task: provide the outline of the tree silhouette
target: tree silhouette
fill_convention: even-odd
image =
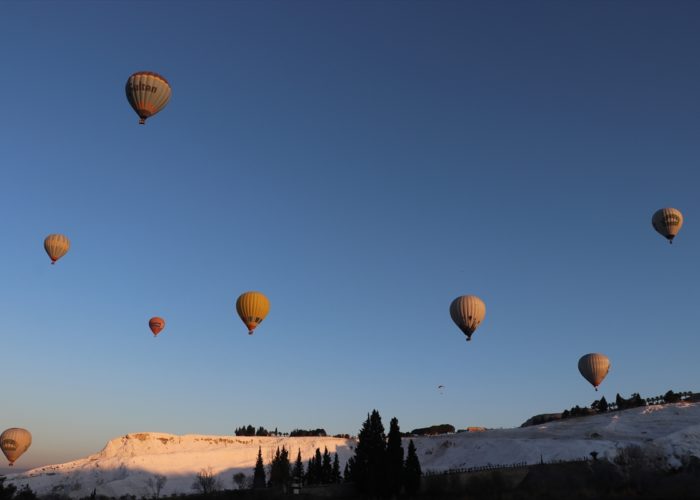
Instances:
[[[406,491],[409,495],[415,494],[420,489],[420,480],[422,472],[416,450],[413,440],[410,440],[409,442],[404,472],[404,483]]]
[[[265,470],[262,456],[261,451],[261,447],[259,447],[259,451],[254,471],[253,480],[253,489],[266,488],[266,481]]]
[[[294,466],[292,473],[292,476],[300,481],[304,479],[304,468],[300,451],[298,448],[298,454]]]
[[[375,409],[369,414],[358,435],[358,441],[350,471],[352,480],[361,492],[371,496],[381,493],[381,488],[385,479],[386,461],[386,441],[384,430],[379,412]]]
[[[401,492],[402,485],[404,462],[404,451],[401,442],[401,436],[398,419],[394,417],[390,422],[390,430],[388,436],[386,454],[386,479],[385,483],[388,493],[392,495],[397,495]]]

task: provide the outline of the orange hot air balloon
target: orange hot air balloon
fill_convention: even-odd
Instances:
[[[578,367],[581,374],[595,389],[597,391],[599,386],[607,375],[610,369],[611,365],[609,358],[603,354],[599,353],[590,353],[581,357],[578,362]]]
[[[128,79],[126,85],[126,96],[131,106],[138,115],[140,119],[139,123],[143,125],[148,118],[154,115],[164,108],[170,99],[172,91],[168,81],[163,77],[157,73],[145,71],[133,73]]]
[[[155,338],[165,327],[165,320],[160,317],[152,317],[149,321],[149,326]]]
[[[652,220],[652,227],[660,234],[669,240],[670,245],[671,244],[683,225],[683,216],[681,212],[674,208],[668,207],[657,210],[653,215]]]
[[[32,442],[32,438],[31,434],[28,430],[21,428],[8,428],[0,434],[0,449],[8,460],[9,466],[13,466],[15,461],[29,448]]]
[[[59,259],[67,253],[70,247],[70,242],[68,238],[61,234],[51,234],[44,239],[44,247],[53,264]]]
[[[270,303],[266,296],[260,292],[250,291],[239,296],[236,303],[236,309],[239,316],[249,330],[249,335],[253,335],[253,330],[262,322],[268,313],[270,308]]]
[[[485,303],[478,297],[474,295],[464,295],[453,300],[450,306],[450,314],[453,321],[464,334],[467,341],[471,341],[471,336],[485,318],[486,308]]]

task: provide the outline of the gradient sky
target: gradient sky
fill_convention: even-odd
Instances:
[[[4,375],[0,427],[27,427],[35,441],[17,466],[26,467],[66,461],[99,451],[109,439],[131,432],[227,434],[246,424],[282,430],[323,427],[330,433],[357,433],[368,412],[378,408],[386,423],[396,415],[403,430],[439,423],[515,427],[532,415],[590,403],[597,397],[699,389],[700,211],[700,3],[688,1],[378,2],[349,1],[235,2],[194,1],[72,2],[9,1],[0,3],[0,228],[0,322]],[[140,69],[160,72],[172,83],[173,98],[162,112],[142,127],[123,95],[127,76]],[[449,317],[449,303],[461,294],[477,294],[487,303],[487,317],[469,345]],[[251,338],[235,312],[235,298],[246,290],[262,290],[271,300],[271,313]],[[609,355],[613,368],[598,394],[577,372],[577,358],[591,351]],[[683,229],[672,247],[650,227],[654,210],[673,205],[686,215]],[[52,267],[42,247],[45,235],[64,232],[73,242],[69,254]],[[146,323],[155,314],[167,319],[167,328],[154,340]]]

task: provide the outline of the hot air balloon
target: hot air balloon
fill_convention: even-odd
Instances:
[[[126,96],[130,104],[140,118],[139,123],[143,125],[148,118],[154,115],[164,108],[168,102],[172,92],[169,84],[165,78],[156,73],[145,71],[133,73],[126,82]]]
[[[593,385],[597,392],[599,386],[608,373],[611,365],[607,356],[599,353],[590,353],[581,357],[578,362],[578,368],[581,374],[587,381]]]
[[[656,231],[669,240],[671,244],[683,225],[683,217],[681,212],[677,209],[668,207],[657,210],[652,217],[652,225]]]
[[[9,428],[0,434],[0,448],[8,460],[10,466],[13,466],[14,462],[31,446],[32,438],[30,432],[22,428]]]
[[[478,297],[474,295],[466,295],[455,298],[450,306],[450,314],[452,319],[455,323],[466,336],[466,340],[470,341],[473,334],[485,317],[486,309],[485,303]]]
[[[51,259],[53,265],[59,259],[67,253],[70,247],[70,242],[68,238],[61,234],[51,234],[44,239],[44,246],[45,250]]]
[[[164,328],[165,326],[165,320],[160,317],[152,317],[149,321],[149,326],[155,338]]]
[[[249,335],[253,335],[253,330],[261,323],[268,313],[270,308],[270,303],[266,296],[259,292],[253,291],[249,291],[239,296],[236,303],[236,310],[241,319],[247,327],[249,331]]]

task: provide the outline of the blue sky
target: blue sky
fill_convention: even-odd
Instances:
[[[606,396],[698,389],[700,271],[698,267],[700,66],[697,2],[164,2],[30,2],[0,4],[0,96],[0,207],[2,218],[0,321],[5,378],[0,427],[28,427],[35,439],[21,466],[67,461],[98,451],[108,439],[130,432],[226,434],[246,424],[284,430],[324,427],[330,433],[356,433],[368,412],[377,407],[386,421],[397,415],[403,431],[436,423],[514,427],[535,413],[556,411]],[[123,96],[127,76],[140,69],[161,73],[172,83],[173,99],[143,127]],[[449,317],[449,302],[460,294],[478,294],[487,304],[487,318],[468,345]],[[271,300],[271,313],[251,338],[235,313],[235,297],[247,290],[262,290]],[[577,359],[587,352],[607,353],[613,369],[597,394],[577,373]],[[650,227],[651,214],[660,207],[675,206],[685,214],[684,228],[672,247]],[[43,237],[58,231],[73,241],[70,253],[52,267],[42,248]],[[167,328],[154,340],[146,323],[154,314],[166,318]]]

